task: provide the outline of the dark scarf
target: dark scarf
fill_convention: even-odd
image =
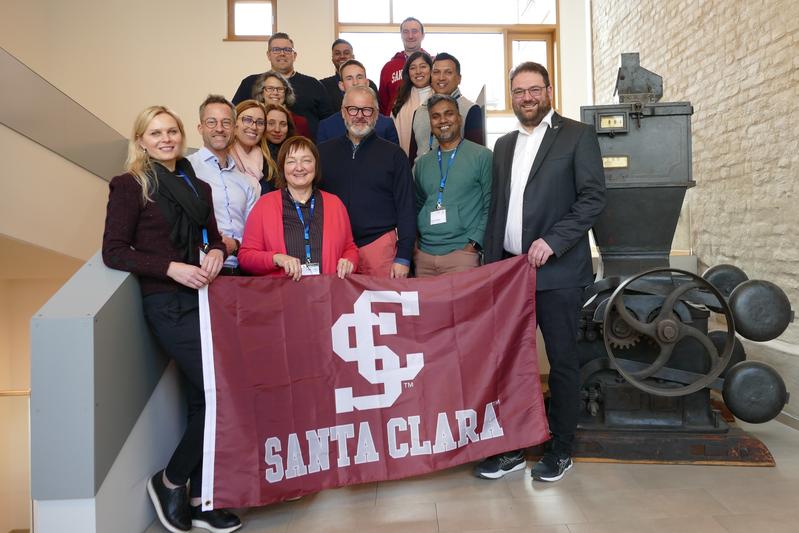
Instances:
[[[173,245],[182,252],[183,261],[189,264],[196,264],[198,260],[198,250],[202,245],[202,228],[206,227],[213,210],[210,206],[210,199],[205,197],[204,191],[188,160],[183,158],[177,161],[175,173],[171,172],[159,163],[154,162],[153,167],[156,173],[158,185],[154,197],[156,203],[161,210],[171,228],[170,239]],[[179,170],[183,172],[191,181],[197,194],[190,188],[182,177],[178,175]]]

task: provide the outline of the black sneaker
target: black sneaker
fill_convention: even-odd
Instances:
[[[189,508],[189,502],[186,485],[171,490],[165,486],[162,479],[163,471],[159,471],[148,481],[147,490],[161,524],[169,531],[173,533],[179,533],[191,530],[191,520]]]
[[[572,458],[568,456],[558,456],[552,453],[546,453],[534,466],[531,471],[531,475],[533,479],[539,481],[552,482],[560,480],[568,470],[570,470],[573,466]]]
[[[205,529],[213,533],[230,533],[242,527],[241,521],[235,514],[223,509],[218,509],[207,511],[202,511],[200,506],[195,507],[191,507],[191,524],[193,527]]]
[[[486,479],[499,479],[507,474],[515,471],[522,470],[526,467],[526,460],[523,451],[512,451],[486,458],[475,466],[474,471],[475,476]]]

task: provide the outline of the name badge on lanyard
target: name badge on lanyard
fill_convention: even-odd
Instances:
[[[438,192],[436,204],[436,209],[430,212],[430,225],[442,224],[447,222],[446,210],[443,206],[443,193],[445,188],[447,177],[456,155],[460,146],[460,141],[458,145],[454,150],[449,157],[447,164],[446,171],[443,170],[442,165],[442,151],[440,147],[437,150],[437,156],[439,169],[441,177]]]
[[[304,219],[300,205],[296,200],[292,199],[300,221],[303,225],[303,231],[305,250],[305,263],[302,264],[301,269],[301,275],[320,275],[320,265],[311,261],[310,228],[310,224],[313,217],[315,206],[315,196],[312,195],[311,198],[309,210],[309,218],[307,222]]]

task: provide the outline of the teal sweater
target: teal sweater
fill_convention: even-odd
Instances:
[[[419,235],[419,249],[433,255],[443,255],[462,248],[472,239],[482,246],[490,203],[491,188],[492,154],[491,150],[465,139],[461,144],[449,171],[443,194],[443,206],[446,211],[446,223],[430,225],[430,213],[435,210],[441,176],[436,149],[424,155],[417,161],[414,171],[416,190],[417,224]],[[452,151],[443,151],[441,168],[445,173]]]

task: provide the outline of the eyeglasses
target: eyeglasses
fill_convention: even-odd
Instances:
[[[287,91],[285,87],[265,86],[263,90],[268,93],[276,93],[281,94]]]
[[[258,128],[265,128],[265,121],[262,119],[254,119],[250,116],[245,115],[240,117],[242,122],[244,126],[249,127],[254,125]]]
[[[281,53],[290,54],[294,52],[294,48],[292,47],[273,47],[269,50],[274,54],[278,54]]]
[[[522,98],[527,92],[533,97],[540,97],[546,88],[542,86],[532,86],[526,89],[522,88],[518,88],[511,91],[512,96],[515,98]]]
[[[215,118],[208,118],[203,121],[203,123],[206,127],[210,129],[216,128],[220,122]],[[233,120],[227,118],[221,120],[221,124],[224,129],[230,129],[233,125]]]
[[[364,117],[368,118],[372,116],[376,108],[369,107],[345,106],[344,108],[349,116],[353,117],[357,116],[360,111]]]

